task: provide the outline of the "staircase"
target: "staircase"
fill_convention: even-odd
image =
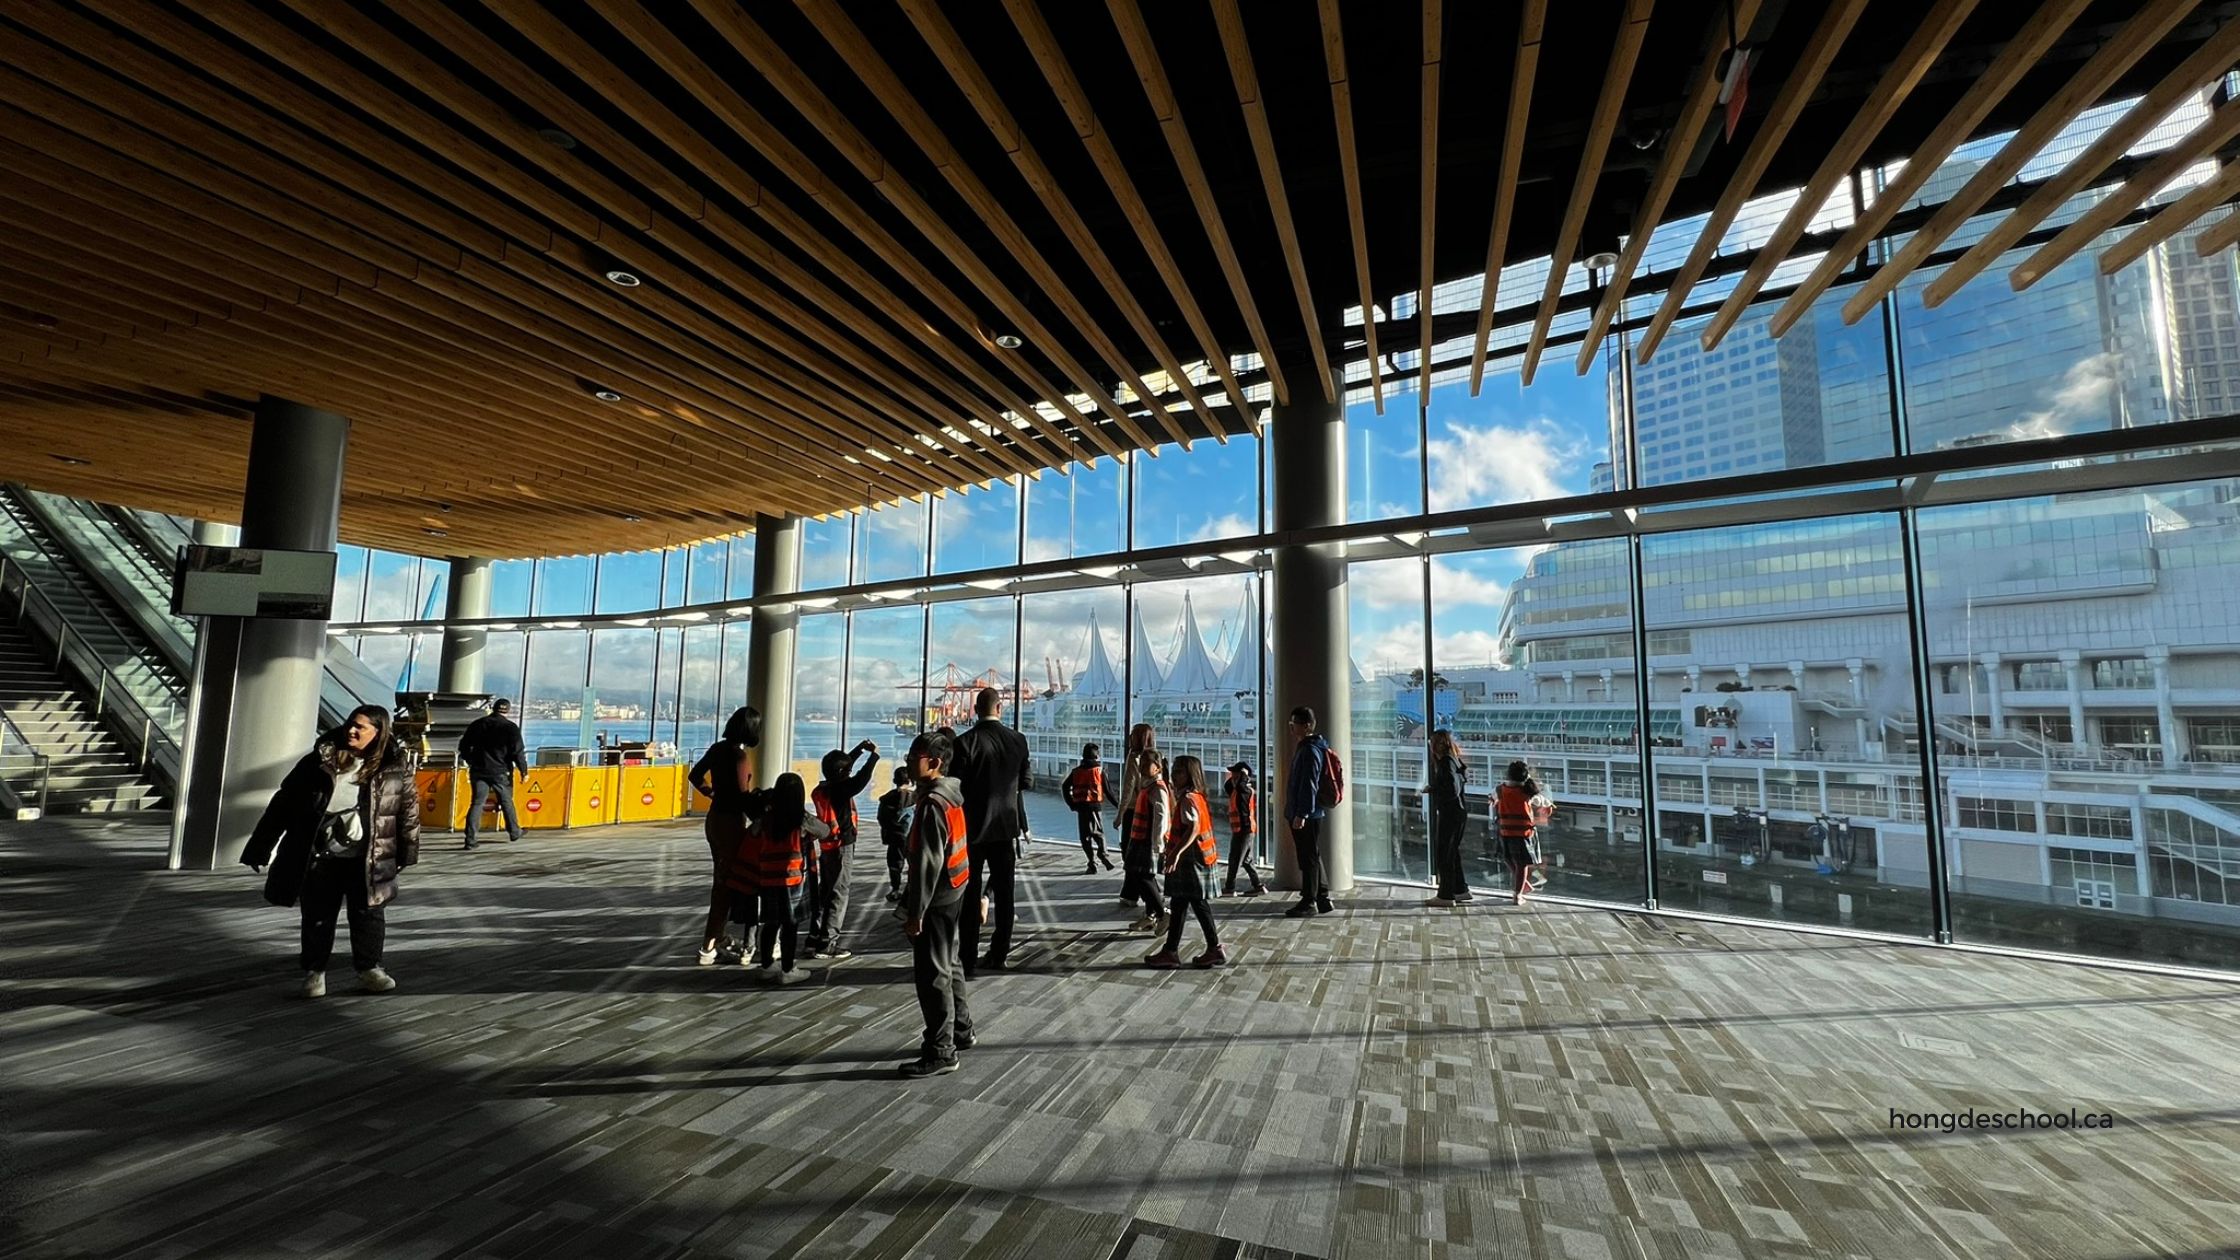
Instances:
[[[91,707],[57,670],[52,655],[39,648],[18,627],[0,620],[0,717],[6,717],[15,737],[46,758],[45,807],[48,813],[116,812],[167,808],[168,804],[156,782],[125,744],[104,726]],[[13,792],[26,803],[36,803],[40,784],[11,742],[0,761],[10,768]]]
[[[69,635],[89,650],[173,742],[180,736],[187,690],[177,644],[159,644],[70,552],[66,537],[50,526],[20,492],[0,491],[0,554],[27,577],[46,603],[67,623]]]

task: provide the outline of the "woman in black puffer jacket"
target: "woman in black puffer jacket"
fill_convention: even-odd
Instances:
[[[325,994],[325,971],[332,952],[338,912],[347,911],[352,956],[363,989],[379,994],[397,986],[381,965],[385,930],[383,907],[394,897],[399,870],[417,862],[419,843],[419,801],[411,752],[391,739],[391,713],[376,705],[355,709],[342,726],[326,734],[288,774],[255,829],[240,860],[256,870],[269,865],[264,898],[275,905],[301,905],[303,996],[314,999]]]

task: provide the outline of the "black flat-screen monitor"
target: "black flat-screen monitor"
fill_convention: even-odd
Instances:
[[[228,616],[325,620],[330,618],[337,560],[334,552],[189,545],[181,548],[173,576],[172,611],[180,616]]]

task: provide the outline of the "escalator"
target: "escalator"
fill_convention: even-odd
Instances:
[[[136,798],[157,805],[176,788],[194,654],[195,622],[169,612],[172,567],[178,547],[192,538],[187,525],[177,519],[5,486],[0,486],[0,611],[16,619],[32,655],[46,658],[111,739],[123,744],[125,759],[144,771],[151,791]],[[394,685],[366,668],[347,647],[327,646],[320,695],[321,722],[331,727],[360,704],[395,705]],[[0,717],[9,716],[0,693]]]

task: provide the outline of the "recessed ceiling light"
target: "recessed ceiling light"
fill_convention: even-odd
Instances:
[[[540,138],[557,148],[564,150],[572,150],[577,147],[577,139],[566,131],[553,127],[539,128],[537,134]]]
[[[434,537],[447,537],[447,531],[439,528],[429,527],[424,530],[425,534]]]
[[[620,517],[624,522],[636,524],[642,522],[642,517],[635,514],[625,513]]]
[[[1618,261],[1618,257],[1615,253],[1607,251],[1601,251],[1588,255],[1584,264],[1591,269],[1600,270],[1615,267]]]
[[[621,287],[639,287],[643,280],[636,273],[620,267],[605,269],[602,274],[609,282]]]
[[[608,386],[579,378],[578,384],[587,394],[600,401],[608,403],[617,403],[623,400],[622,394]]]
[[[997,347],[1008,350],[1014,350],[1019,348],[1024,344],[1022,338],[1016,334],[1006,332],[994,335],[992,341]]]
[[[54,460],[68,466],[88,466],[91,461],[84,458],[56,453],[51,455]]]

